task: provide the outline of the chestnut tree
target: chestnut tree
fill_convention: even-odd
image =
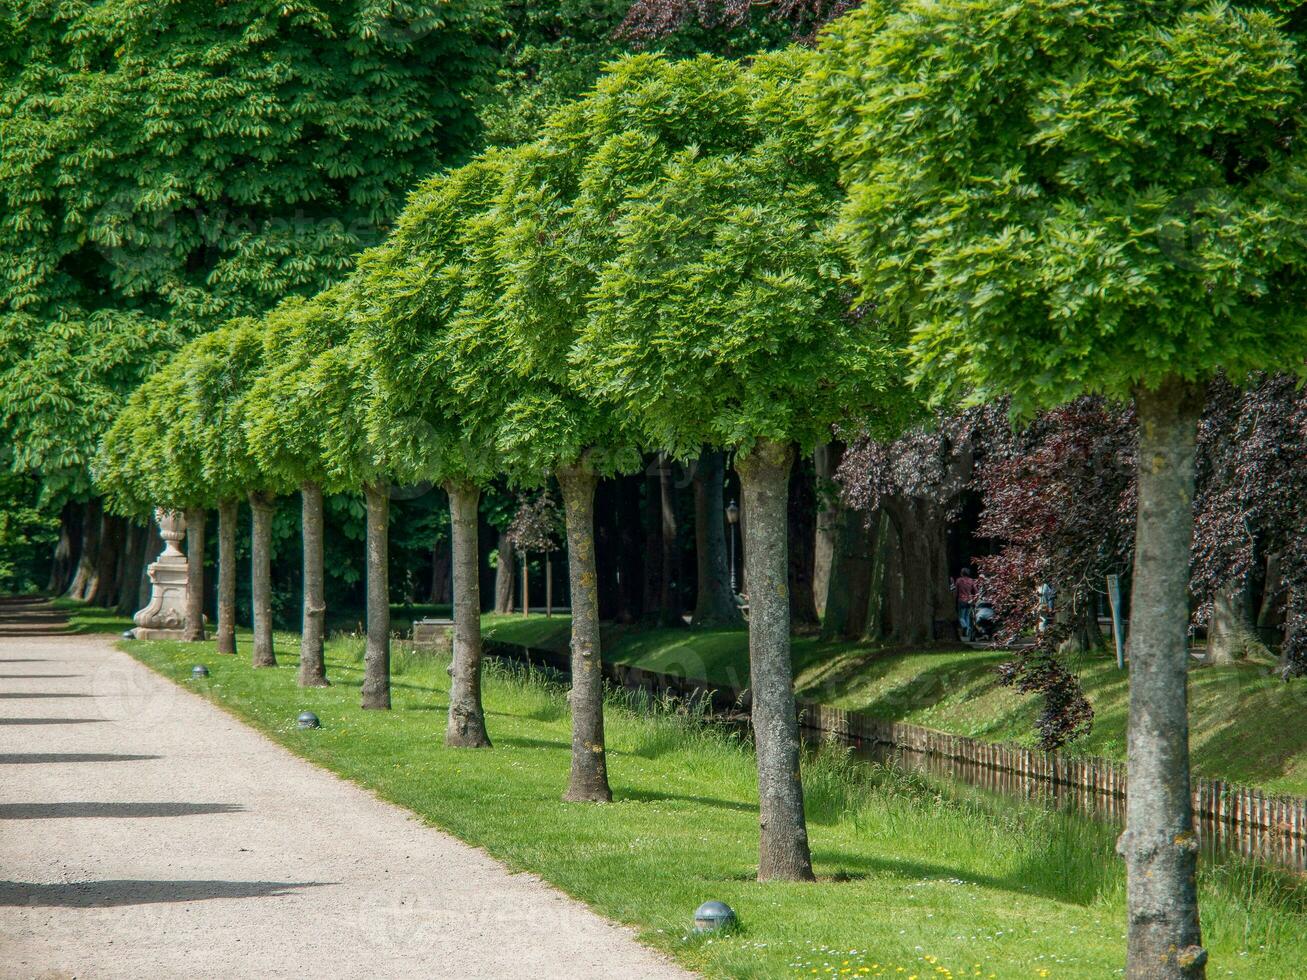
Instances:
[[[1127,863],[1129,977],[1196,977],[1204,973],[1195,879],[1197,848],[1190,803],[1185,643],[1196,436],[1205,382],[1220,371],[1237,380],[1258,369],[1302,370],[1307,334],[1302,302],[1303,232],[1298,127],[1302,88],[1297,52],[1270,14],[1179,2],[1070,4],[1053,1],[943,0],[932,3],[870,3],[832,23],[822,43],[823,63],[812,79],[849,194],[844,223],[866,295],[909,324],[917,377],[978,402],[1008,396],[1021,415],[1088,393],[1134,399],[1139,424],[1137,524],[1132,599],[1128,817],[1119,848]]]

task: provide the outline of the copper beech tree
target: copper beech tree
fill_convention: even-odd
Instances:
[[[1205,975],[1195,879],[1197,848],[1190,803],[1185,641],[1195,485],[1195,446],[1205,381],[1221,372],[1237,382],[1256,369],[1301,371],[1307,343],[1303,298],[1303,178],[1296,137],[1302,84],[1297,52],[1270,14],[1176,2],[1070,5],[1049,0],[1012,5],[1001,0],[943,0],[930,4],[871,3],[833,23],[821,45],[825,63],[811,78],[850,193],[843,222],[866,294],[911,325],[911,349],[920,379],[979,402],[1010,396],[1015,413],[1028,414],[1089,392],[1134,399],[1139,425],[1136,536],[1132,596],[1128,816],[1118,847],[1127,864],[1128,976],[1139,978],[1190,978]]]

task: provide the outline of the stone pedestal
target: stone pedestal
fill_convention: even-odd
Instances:
[[[185,639],[186,601],[188,585],[188,560],[178,546],[185,535],[185,522],[181,512],[158,509],[154,515],[166,548],[148,568],[148,576],[152,586],[150,603],[134,615],[136,626],[134,634],[137,639]]]
[[[451,653],[454,625],[452,620],[427,618],[413,622],[412,643],[414,650],[434,653],[438,652]]]

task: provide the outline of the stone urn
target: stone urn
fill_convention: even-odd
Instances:
[[[179,546],[186,533],[185,519],[182,512],[160,508],[155,510],[155,519],[166,548],[148,568],[148,576],[151,583],[151,598],[149,604],[134,615],[135,628],[134,635],[139,639],[185,639],[186,601],[188,585],[188,566],[186,557]]]

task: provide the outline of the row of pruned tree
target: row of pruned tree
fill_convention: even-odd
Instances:
[[[498,473],[526,486],[554,477],[563,491],[571,581],[573,758],[567,800],[607,801],[592,508],[598,477],[630,470],[645,449],[687,458],[707,447],[734,451],[744,499],[753,723],[757,747],[761,830],[759,878],[811,879],[790,665],[785,501],[795,446],[823,444],[843,421],[891,437],[921,415],[920,393],[979,404],[1005,400],[1020,417],[1088,393],[1133,399],[1139,424],[1132,633],[1129,816],[1120,847],[1128,865],[1129,974],[1186,978],[1203,974],[1188,775],[1185,638],[1197,436],[1206,381],[1261,370],[1301,371],[1307,336],[1300,294],[1307,249],[1297,128],[1301,79],[1295,47],[1269,15],[1178,4],[969,3],[869,4],[835,22],[817,48],[760,56],[747,65],[706,57],[677,62],[641,55],[619,63],[589,96],[553,114],[538,141],[488,152],[419,186],[386,243],[364,254],[345,282],[309,300],[288,300],[262,320],[238,320],[182,351],[173,370],[144,387],[106,441],[102,479],[117,500],[187,507],[197,492],[211,501],[327,484],[361,488],[369,501],[369,572],[384,570],[386,483],[428,479],[448,487],[454,526],[456,632],[448,742],[489,745],[480,693],[473,513],[479,488]],[[370,602],[364,706],[388,705],[384,592]],[[173,383],[181,388],[171,400],[150,394]]]

